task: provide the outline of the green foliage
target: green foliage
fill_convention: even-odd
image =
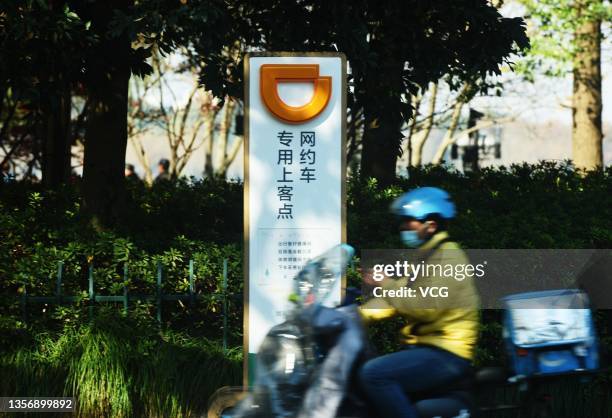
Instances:
[[[44,95],[56,91],[52,89],[45,91],[48,74],[58,70],[70,68],[65,75],[73,78],[78,77],[80,68],[84,64],[83,53],[99,39],[90,31],[88,22],[76,15],[66,2],[24,1],[2,2],[0,13],[0,77],[6,84],[12,87],[21,100],[34,101],[45,100]],[[32,77],[39,78],[37,87],[32,82]]]
[[[154,295],[156,290],[157,265],[163,266],[163,292],[168,293],[187,293],[189,286],[189,261],[194,260],[195,294],[222,294],[223,259],[228,259],[228,276],[230,343],[237,344],[241,341],[242,271],[240,241],[242,230],[241,215],[242,209],[240,184],[214,180],[189,182],[183,181],[157,185],[151,189],[133,189],[130,216],[119,231],[96,232],[79,213],[77,191],[71,187],[56,191],[46,191],[21,183],[4,184],[0,204],[0,229],[7,231],[0,244],[0,276],[4,278],[0,286],[3,302],[0,306],[0,314],[20,315],[19,301],[13,297],[23,293],[25,286],[30,296],[49,296],[55,293],[58,262],[63,261],[62,294],[72,296],[82,296],[82,301],[73,310],[65,308],[50,310],[38,304],[27,307],[33,322],[40,321],[40,326],[51,326],[49,322],[79,321],[87,316],[88,271],[90,264],[94,266],[95,293],[103,295],[121,295],[125,284],[131,293]],[[170,327],[190,329],[192,333],[213,338],[220,338],[222,299],[218,296],[192,305],[168,302],[163,304],[163,319]],[[155,312],[153,303],[142,303],[137,307],[145,317]]]
[[[227,14],[228,24],[224,42],[219,45],[225,48],[238,43],[243,48],[258,48],[275,51],[339,51],[346,54],[352,70],[351,79],[355,86],[354,93],[360,107],[371,101],[387,103],[391,95],[396,99],[407,92],[411,94],[446,75],[454,87],[466,80],[484,79],[487,75],[501,73],[501,64],[510,62],[512,54],[518,53],[529,45],[522,18],[504,18],[488,1],[456,1],[443,5],[413,1],[393,1],[383,5],[378,2],[369,0],[328,2],[316,0],[289,2],[278,0],[261,0],[254,3],[232,1]],[[193,38],[195,57],[205,63],[202,82],[220,96],[227,94],[241,96],[242,70],[236,63],[236,54],[228,54],[226,49],[210,53],[211,43],[204,33]],[[364,95],[372,88],[378,89],[376,95]],[[386,80],[398,80],[399,85],[392,85]],[[403,109],[409,114],[409,106],[404,102]]]
[[[41,76],[48,77],[58,71],[71,81],[83,81],[83,75],[105,65],[103,59],[92,54],[98,45],[108,39],[125,37],[135,45],[130,50],[127,64],[135,75],[150,74],[151,68],[147,61],[154,46],[166,55],[181,46],[189,46],[192,31],[197,29],[200,34],[207,24],[213,26],[223,15],[223,8],[215,1],[181,2],[138,1],[111,4],[101,1],[41,1],[19,0],[10,2],[3,2],[0,11],[1,34],[0,41],[0,73],[15,89],[25,88],[24,94],[40,94],[32,77]],[[205,31],[210,43],[221,36],[214,37],[215,30]]]
[[[395,224],[389,221],[388,208],[394,197],[406,190],[421,186],[436,186],[445,189],[453,196],[458,208],[457,218],[450,225],[450,234],[466,248],[577,248],[609,248],[612,244],[612,196],[611,192],[612,168],[591,172],[583,176],[566,163],[543,162],[536,165],[524,164],[498,168],[486,168],[474,173],[462,174],[437,166],[431,166],[415,171],[410,179],[402,178],[389,188],[379,189],[373,181],[365,182],[354,180],[349,185],[348,208],[348,242],[359,248],[400,248]]]
[[[190,337],[184,334],[170,331],[159,332],[156,325],[137,316],[123,317],[111,310],[104,310],[93,322],[65,328],[58,334],[39,332],[23,333],[13,350],[0,354],[0,392],[4,394],[18,394],[22,396],[76,396],[78,416],[91,417],[171,416],[176,417],[201,416],[205,411],[208,398],[218,387],[239,384],[242,372],[239,350],[224,354],[220,347],[204,339]]]
[[[373,176],[388,184],[395,173],[395,166],[403,136],[402,127],[412,114],[411,97],[426,89],[429,83],[445,79],[453,90],[459,90],[467,82],[470,95],[486,91],[495,86],[491,76],[501,74],[502,65],[511,68],[514,56],[523,52],[529,44],[522,18],[504,18],[489,1],[456,1],[442,3],[413,0],[395,0],[382,3],[376,0],[306,1],[259,0],[255,2],[232,1],[228,11],[225,39],[215,52],[206,33],[193,36],[194,63],[200,64],[202,83],[220,97],[227,95],[242,97],[243,83],[242,55],[248,51],[331,51],[345,53],[350,67],[348,78],[347,102],[353,116],[360,112],[364,128],[360,163],[364,176]]]
[[[1,286],[4,294],[18,294],[26,284],[30,295],[50,295],[54,293],[58,261],[64,261],[64,294],[77,295],[87,289],[87,271],[90,263],[94,264],[96,291],[100,294],[121,294],[124,283],[134,293],[154,293],[157,264],[162,263],[164,270],[164,291],[182,293],[188,289],[188,261],[194,260],[197,293],[213,293],[221,291],[222,259],[229,259],[229,291],[238,295],[242,289],[242,187],[240,183],[217,180],[182,180],[157,185],[150,189],[136,187],[132,190],[129,219],[116,231],[96,232],[80,215],[76,188],[70,187],[56,191],[44,191],[37,186],[20,183],[3,184],[0,203],[0,230],[6,231],[0,244],[0,274],[4,279]],[[411,188],[426,185],[443,187],[452,194],[458,206],[458,217],[450,226],[450,233],[466,248],[609,248],[612,244],[612,202],[610,168],[581,175],[568,164],[542,163],[483,169],[476,173],[464,174],[433,166],[414,171],[411,178],[400,178],[392,187],[380,188],[374,180],[362,181],[356,177],[350,180],[348,190],[348,242],[358,248],[400,248],[400,243],[387,209],[394,197]],[[187,307],[169,311],[171,320],[177,320],[189,311]],[[214,317],[220,308],[219,301],[212,300],[206,307]],[[231,299],[232,306],[240,310],[239,300]],[[211,318],[205,315],[200,322],[203,327]],[[232,323],[240,327],[238,312]],[[124,264],[129,272],[124,279]],[[13,304],[12,312],[19,307]]]
[[[571,71],[576,49],[574,34],[578,27],[588,21],[595,21],[608,22],[608,32],[609,30],[609,23],[612,19],[612,7],[609,1],[530,0],[519,0],[525,9],[525,14],[529,23],[529,33],[531,44],[531,48],[528,54],[517,62],[516,70],[529,80],[533,81],[535,74],[540,70],[545,76],[556,77],[562,77]]]

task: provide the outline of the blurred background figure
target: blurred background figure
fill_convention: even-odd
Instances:
[[[171,177],[169,172],[170,162],[167,158],[163,158],[159,160],[158,165],[158,174],[156,178],[155,179],[155,183],[157,183],[161,181],[166,181],[171,180]]]
[[[129,180],[136,179],[141,180],[135,172],[135,168],[133,164],[126,164],[125,167],[125,175],[126,179],[131,179]]]
[[[12,174],[11,175],[10,166],[8,162],[4,162],[0,167],[0,182],[7,182],[7,183],[13,180],[15,180],[15,176]]]
[[[125,165],[125,172],[124,170],[126,182],[129,184],[138,185],[142,185],[143,183],[142,179],[136,174],[134,165],[129,163]]]

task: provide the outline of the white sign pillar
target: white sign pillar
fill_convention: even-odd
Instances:
[[[346,240],[345,178],[346,168],[346,59],[342,53],[260,53],[245,57],[245,91],[244,252],[245,264],[244,309],[245,385],[252,381],[255,355],[265,335],[271,327],[283,321],[290,307],[289,296],[294,289],[294,276],[309,259]],[[339,302],[341,289],[339,285],[330,298],[330,303]]]

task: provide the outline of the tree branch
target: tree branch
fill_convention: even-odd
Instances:
[[[420,165],[422,160],[422,154],[424,146],[430,135],[433,126],[434,116],[438,92],[438,83],[431,83],[431,96],[427,112],[427,116],[423,133],[416,139],[412,152],[412,158],[411,165],[416,166]]]

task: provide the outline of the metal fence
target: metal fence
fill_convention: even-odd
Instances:
[[[161,325],[162,317],[162,301],[179,301],[186,302],[193,306],[197,300],[219,300],[222,304],[223,336],[223,348],[227,350],[228,332],[227,328],[228,298],[227,288],[228,284],[228,259],[223,259],[222,288],[221,293],[205,294],[196,294],[195,289],[194,260],[189,260],[189,288],[187,293],[171,294],[164,293],[162,288],[163,276],[163,267],[161,263],[157,263],[156,276],[156,290],[154,294],[134,294],[129,292],[127,287],[124,283],[122,295],[102,295],[95,292],[94,269],[93,263],[88,265],[88,312],[90,319],[93,318],[96,303],[107,302],[122,303],[124,312],[128,311],[130,301],[141,301],[156,302],[156,319]],[[24,285],[20,301],[24,323],[28,321],[28,304],[46,304],[57,305],[73,303],[83,300],[81,296],[64,295],[62,291],[62,282],[64,270],[64,261],[59,261],[57,267],[55,294],[51,296],[32,296],[27,293],[27,286]],[[126,284],[128,277],[128,265],[124,262],[123,271],[123,279]]]

